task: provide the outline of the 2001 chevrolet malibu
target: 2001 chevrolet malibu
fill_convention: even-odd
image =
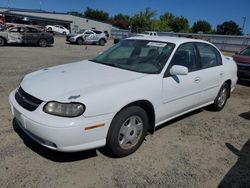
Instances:
[[[147,133],[153,133],[157,126],[169,120],[188,112],[208,105],[215,110],[219,111],[223,108],[235,87],[237,80],[237,67],[232,58],[226,57],[213,45],[205,41],[191,39],[170,37],[133,37],[120,42],[91,60],[86,60],[41,70],[26,75],[21,82],[19,87],[10,93],[9,99],[14,117],[26,134],[39,143],[49,148],[60,151],[77,151],[106,146],[114,155],[121,157],[131,154],[141,145]]]

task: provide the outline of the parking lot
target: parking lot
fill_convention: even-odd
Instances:
[[[245,182],[242,187],[250,186],[250,82],[240,81],[224,109],[219,112],[213,112],[203,109],[195,111],[163,125],[153,135],[149,135],[137,152],[127,157],[119,159],[112,158],[102,149],[73,153],[61,153],[49,150],[37,144],[25,136],[21,130],[13,123],[8,101],[9,92],[17,87],[21,78],[29,72],[48,67],[92,58],[112,45],[111,39],[105,46],[93,45],[66,45],[64,37],[56,37],[54,46],[44,48],[27,46],[23,47],[17,46],[0,47],[0,149],[0,187],[108,187],[214,187],[226,185],[226,182],[234,182],[236,186],[239,181]]]

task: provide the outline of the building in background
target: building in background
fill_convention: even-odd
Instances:
[[[77,32],[82,29],[95,29],[103,31],[108,31],[110,34],[113,25],[106,23],[86,18],[79,17],[71,15],[64,13],[49,12],[41,10],[22,9],[14,8],[8,8],[0,7],[0,15],[4,15],[5,17],[5,21],[6,23],[11,22],[9,23],[14,23],[18,21],[28,22],[35,25],[39,25],[44,27],[47,25],[61,25],[65,27],[71,31],[73,33]]]

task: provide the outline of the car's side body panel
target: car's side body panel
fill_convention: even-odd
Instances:
[[[38,44],[38,42],[41,38],[46,39],[47,43],[49,44],[53,44],[54,42],[54,38],[50,34],[43,32],[40,31],[34,28],[30,27],[23,26],[23,32],[10,32],[16,27],[12,27],[12,28],[0,33],[0,37],[3,37],[6,41],[7,44],[30,44],[35,45],[33,44]],[[28,29],[33,29],[33,32],[28,32]],[[16,28],[18,28],[17,26]]]

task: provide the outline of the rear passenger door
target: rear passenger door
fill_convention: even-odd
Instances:
[[[34,28],[28,27],[26,28],[25,37],[25,42],[28,44],[35,44],[37,43],[39,39],[39,35],[40,35],[38,30]]]
[[[200,57],[201,69],[200,80],[202,89],[201,96],[201,101],[204,103],[213,102],[216,97],[220,88],[222,80],[224,74],[223,70],[222,61],[221,55],[217,49],[211,45],[206,43],[195,43],[198,50],[199,56]]]

